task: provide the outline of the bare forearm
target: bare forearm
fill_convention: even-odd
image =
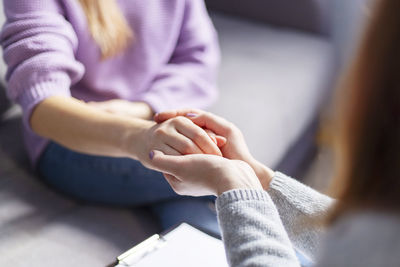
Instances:
[[[120,157],[128,157],[137,158],[137,152],[134,144],[128,144],[129,140],[134,140],[135,136],[139,137],[143,130],[153,126],[153,122],[111,114],[92,107],[83,102],[73,98],[61,97],[50,97],[39,104],[33,112],[30,121],[32,128],[37,134],[50,139],[78,152],[89,154]]]

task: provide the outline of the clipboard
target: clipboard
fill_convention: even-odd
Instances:
[[[123,267],[132,267],[164,266],[183,267],[191,266],[228,267],[228,266],[222,241],[219,239],[186,223],[183,223],[178,226],[162,234],[155,234],[117,257],[116,262],[108,266]]]

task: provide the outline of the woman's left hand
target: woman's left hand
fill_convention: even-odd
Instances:
[[[121,99],[115,99],[106,101],[98,102],[88,102],[87,104],[104,111],[109,113],[137,118],[148,120],[152,119],[154,113],[152,109],[147,103],[141,102],[133,102]]]
[[[176,156],[166,155],[159,151],[152,151],[150,154],[153,168],[163,173],[168,182],[177,194],[195,196],[214,195],[218,196],[224,192],[234,189],[263,189],[261,183],[253,170],[248,164],[243,161],[237,160],[231,160],[213,155],[198,154],[194,155]]]
[[[248,148],[242,133],[236,126],[225,119],[208,112],[196,109],[184,109],[182,110],[176,110],[168,111],[156,114],[154,120],[159,123],[177,116],[183,116],[189,119],[196,124],[204,129],[213,131],[211,132],[217,135],[216,141],[221,150],[223,157],[234,160],[241,160],[249,164],[257,174],[265,190],[267,190],[274,174],[274,173],[271,169],[254,159]]]

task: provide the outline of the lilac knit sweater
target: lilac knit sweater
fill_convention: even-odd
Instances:
[[[205,108],[216,98],[217,93],[215,85],[217,68],[219,61],[219,51],[216,34],[205,8],[203,0],[121,0],[117,1],[135,34],[135,42],[118,56],[104,61],[100,61],[100,50],[91,37],[83,10],[77,0],[4,0],[4,9],[7,19],[0,36],[0,41],[4,51],[4,58],[8,68],[6,79],[8,83],[8,96],[23,107],[24,115],[24,134],[28,152],[34,165],[49,141],[33,134],[28,122],[33,109],[38,103],[48,97],[56,95],[70,96],[86,101],[102,101],[116,98],[137,101],[147,102],[156,112],[174,108],[192,107]]]

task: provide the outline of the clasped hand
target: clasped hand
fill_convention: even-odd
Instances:
[[[152,110],[147,104],[139,102],[131,102],[123,100],[112,100],[102,102],[91,102],[90,105],[106,112],[126,117],[139,119],[139,125],[136,130],[128,131],[123,148],[127,148],[129,156],[140,161],[146,167],[163,172],[165,177],[171,186],[178,194],[198,196],[205,195],[218,195],[231,189],[241,188],[266,189],[274,172],[255,160],[250,153],[241,132],[235,125],[220,117],[201,110],[192,109],[164,112],[154,116],[154,121],[150,121]]]
[[[269,181],[272,176],[272,171],[262,167],[263,165],[257,162],[250,153],[240,130],[231,123],[222,118],[207,112],[192,109],[188,110],[173,111],[156,114],[154,118],[158,125],[162,125],[167,122],[175,120],[178,126],[176,129],[202,148],[198,153],[181,153],[189,151],[178,151],[162,148],[155,147],[149,154],[151,168],[163,172],[166,179],[176,193],[183,195],[199,196],[206,195],[219,195],[226,191],[234,189],[263,189],[262,182],[255,172],[267,174],[261,178]],[[183,125],[190,126],[196,125],[199,129],[205,129],[215,134],[219,148],[217,152],[215,148],[210,151],[206,151],[207,145],[205,133],[200,134],[200,132],[190,134],[182,130]]]

